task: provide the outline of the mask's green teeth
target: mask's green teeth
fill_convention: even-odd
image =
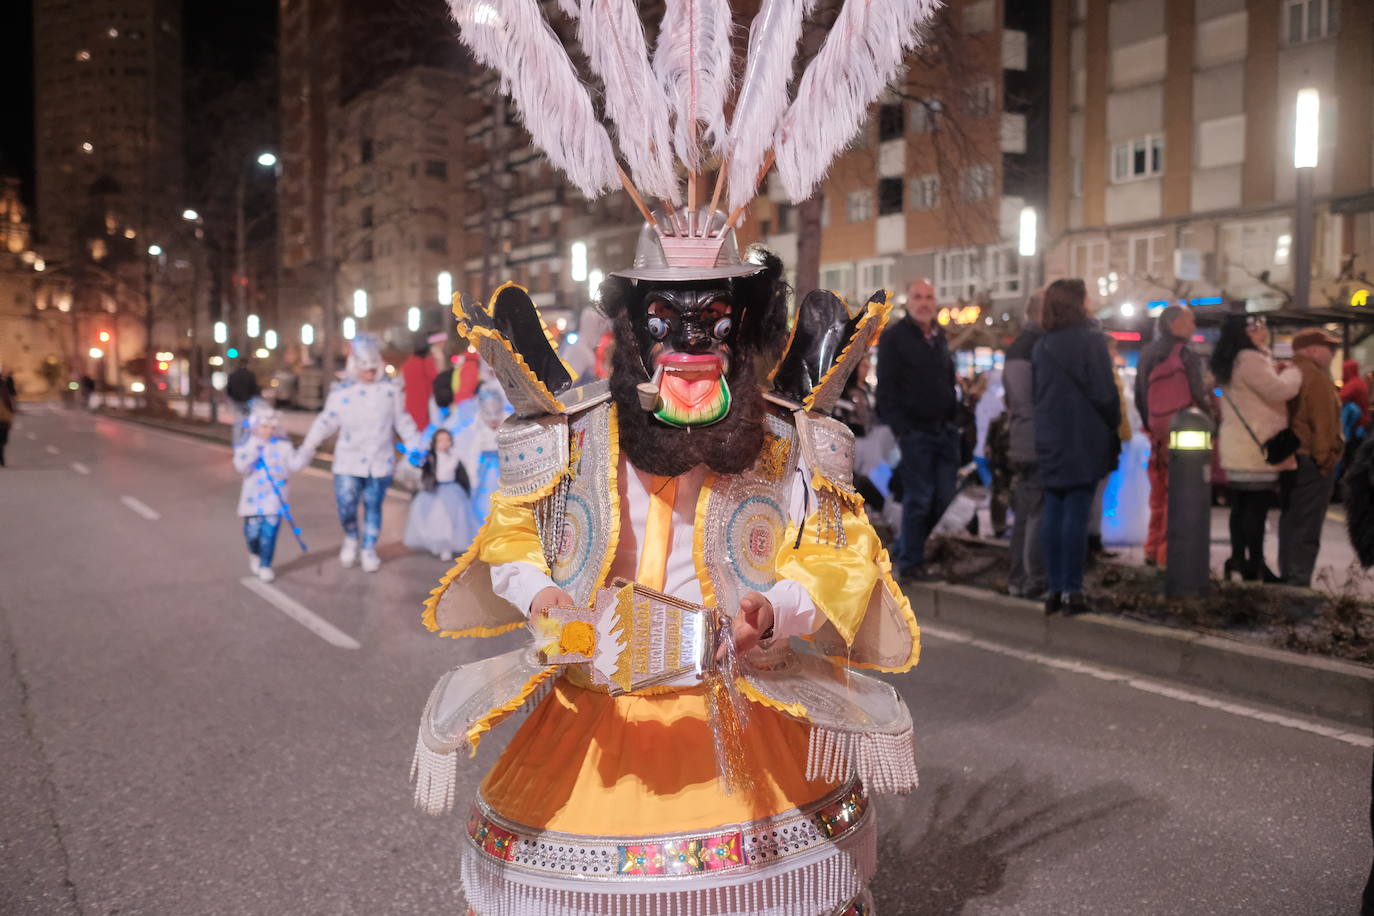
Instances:
[[[709,425],[719,421],[725,417],[729,410],[731,402],[731,395],[725,379],[720,378],[716,395],[709,401],[696,408],[682,408],[665,400],[662,407],[654,413],[655,417],[666,424],[678,427],[688,427]]]

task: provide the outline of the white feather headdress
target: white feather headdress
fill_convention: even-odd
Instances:
[[[620,150],[634,181],[622,169],[588,92],[561,41],[544,18],[539,0],[449,0],[462,38],[480,62],[501,72],[501,89],[511,97],[534,141],[586,196],[592,199],[621,183],[649,222],[664,237],[723,237],[739,219],[775,158],[787,197],[798,202],[811,194],[835,157],[864,123],[866,109],[897,73],[907,52],[916,44],[919,27],[933,15],[942,0],[846,0],[824,44],[799,81],[794,99],[787,98],[803,22],[816,0],[764,0],[750,28],[747,57],[732,117],[726,122],[733,86],[732,19],[728,0],[667,0],[657,46],[651,58],[636,0],[556,0],[559,7],[576,22],[577,37],[603,87],[604,116],[615,124]],[[696,194],[699,174],[718,165],[720,172],[711,204],[702,211]],[[640,191],[667,204],[663,221],[655,220]],[[715,207],[728,181],[729,219],[714,218]],[[684,177],[688,199],[682,208]]]

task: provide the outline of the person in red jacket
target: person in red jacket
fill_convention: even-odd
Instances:
[[[1370,391],[1365,379],[1361,375],[1358,361],[1352,359],[1348,359],[1343,362],[1343,384],[1340,390],[1340,397],[1342,404],[1353,403],[1358,406],[1361,412],[1359,427],[1363,429],[1368,427],[1371,416]]]
[[[430,410],[429,405],[433,384],[438,372],[432,349],[441,346],[447,338],[445,334],[439,333],[426,338],[417,337],[415,349],[402,366],[401,373],[404,384],[404,406],[418,428],[423,429],[430,424]]]

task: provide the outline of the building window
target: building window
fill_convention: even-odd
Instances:
[[[1125,182],[1158,176],[1163,171],[1164,141],[1163,135],[1147,135],[1143,137],[1117,144],[1112,149],[1112,180],[1116,183]]]
[[[431,236],[426,239],[425,246],[429,251],[441,254],[448,254],[448,249],[447,240],[445,236],[440,235],[436,236]]]
[[[931,97],[911,102],[910,119],[911,131],[915,133],[932,133],[938,129],[937,119],[941,109],[941,101],[937,98]]]
[[[858,291],[861,295],[867,295],[874,291],[881,289],[890,289],[892,285],[893,259],[882,259],[880,260],[860,263],[858,271],[859,280]]]
[[[1285,0],[1284,19],[1288,44],[1297,44],[1318,40],[1335,34],[1337,27],[1335,12],[1335,0]]]
[[[993,30],[994,25],[995,5],[994,0],[979,0],[965,6],[963,12],[963,30],[966,34],[973,35]]]
[[[1074,242],[1070,248],[1070,266],[1069,273],[1071,277],[1083,279],[1090,288],[1098,278],[1106,275],[1108,267],[1108,246],[1105,239],[1092,239]]]
[[[843,297],[849,297],[852,293],[854,269],[852,264],[839,264],[837,265],[822,266],[820,273],[820,282],[821,288],[829,290]]]
[[[1015,296],[1019,295],[1023,289],[1022,276],[1022,260],[1014,246],[1009,244],[988,249],[989,279],[990,295],[996,298]]]
[[[965,109],[968,115],[975,118],[981,118],[989,116],[994,109],[996,90],[994,83],[990,80],[983,80],[965,88]]]
[[[912,209],[923,211],[935,210],[939,205],[940,182],[938,174],[928,174],[913,179],[911,183],[911,201]]]
[[[904,110],[901,104],[885,104],[880,106],[878,115],[879,141],[883,142],[899,138],[904,134]]]
[[[935,276],[936,298],[939,303],[948,304],[961,300],[965,300],[975,297],[978,285],[978,249],[970,247],[940,251],[936,255]]]
[[[847,196],[847,218],[849,223],[863,222],[873,218],[873,193],[870,189],[850,191]]]
[[[1292,273],[1290,264],[1291,238],[1291,223],[1287,217],[1239,221],[1221,224],[1219,246],[1222,271],[1222,286],[1229,294],[1238,298],[1248,298],[1269,295],[1274,291],[1258,278],[1267,272],[1269,283],[1288,284]]]
[[[374,224],[374,214],[372,206],[362,208],[360,216],[360,223],[362,228],[372,228]]]
[[[360,150],[360,158],[362,163],[371,163],[374,153],[374,141],[370,138],[365,138],[361,141]]]
[[[964,201],[971,202],[982,201],[993,194],[993,168],[991,164],[980,164],[966,169],[961,174],[961,194]]]
[[[776,218],[777,232],[781,233],[796,232],[796,210],[794,206],[788,203],[779,202],[776,208]]]
[[[425,173],[427,177],[436,179],[446,181],[448,176],[447,162],[440,160],[428,160],[425,164]]]
[[[1166,234],[1161,232],[1132,235],[1128,241],[1128,272],[1136,277],[1161,278],[1166,274],[1168,267],[1168,247]]]
[[[878,186],[878,209],[879,215],[886,215],[903,212],[904,206],[904,180],[898,176],[888,178],[880,178]]]
[[[363,242],[359,247],[359,259],[362,261],[369,261],[373,260],[373,243],[370,239]]]

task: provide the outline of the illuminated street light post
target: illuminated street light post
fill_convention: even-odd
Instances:
[[[261,168],[272,169],[277,165],[277,157],[272,152],[262,152],[252,161],[246,163],[239,174],[236,186],[236,219],[235,230],[234,295],[235,320],[247,312],[246,300],[247,287],[246,266],[246,224],[245,201],[248,178],[254,163]]]
[[[1296,202],[1293,267],[1294,273],[1294,304],[1297,309],[1309,309],[1313,227],[1313,189],[1314,175],[1318,160],[1320,109],[1320,98],[1317,89],[1306,88],[1298,91],[1295,109],[1295,123],[1293,163],[1296,171]]]

